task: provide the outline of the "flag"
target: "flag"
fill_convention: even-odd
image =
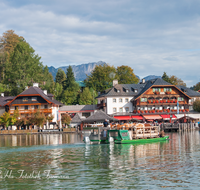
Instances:
[[[179,114],[179,102],[177,100],[177,114]]]

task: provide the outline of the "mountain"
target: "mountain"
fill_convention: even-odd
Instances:
[[[85,64],[77,65],[71,65],[72,68],[74,73],[74,78],[75,76],[76,81],[82,81],[86,79],[86,74],[88,75],[92,72],[96,65],[101,65],[106,64],[105,62],[101,61],[97,62],[94,62]],[[68,67],[69,66],[64,66],[57,68],[56,68],[52,66],[47,68],[49,69],[49,71],[52,75],[55,80],[56,74],[58,69],[61,68],[66,74],[66,71]]]
[[[145,82],[146,81],[158,78],[163,78],[161,76],[149,75],[143,78],[144,80],[145,78]]]

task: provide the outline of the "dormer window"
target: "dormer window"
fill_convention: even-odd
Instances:
[[[31,100],[33,101],[37,101],[37,97],[32,97]]]
[[[28,100],[27,96],[26,98],[25,96],[22,100],[23,102],[27,102]]]
[[[120,89],[117,89],[118,94],[120,91]]]
[[[137,93],[139,91],[136,89],[134,89],[134,92]]]
[[[130,92],[129,91],[129,89],[126,89],[126,93]]]

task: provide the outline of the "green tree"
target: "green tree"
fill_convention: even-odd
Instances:
[[[78,103],[78,95],[80,91],[80,88],[78,84],[79,83],[73,82],[71,83],[71,87],[69,87],[65,90],[63,91],[61,99],[61,102],[67,105],[74,105]]]
[[[200,100],[195,100],[193,103],[193,107],[194,111],[200,112]]]
[[[6,127],[7,130],[8,126],[9,126],[13,125],[16,121],[17,119],[14,117],[9,114],[11,113],[5,112],[4,112],[2,116],[0,118],[0,124]]]
[[[67,88],[71,88],[74,84],[75,80],[74,74],[71,66],[70,65],[67,69],[66,75],[66,79],[67,80],[63,81],[63,87],[65,91]]]
[[[200,90],[200,82],[197,83],[197,84],[193,86],[193,90],[197,91]]]
[[[166,73],[165,71],[162,76],[162,79],[167,82],[170,83],[170,81],[169,77]]]
[[[20,41],[16,46],[10,56],[9,62],[6,62],[5,69],[5,78],[4,82],[10,86],[11,90],[11,95],[16,95],[22,92],[25,88],[25,86],[31,86],[33,81],[39,83],[45,80],[43,72],[44,72],[42,63],[40,61],[40,57],[33,52],[35,52],[33,48],[27,43],[24,41]]]
[[[63,91],[63,87],[62,84],[57,83],[56,82],[53,90],[54,98],[57,100],[61,100]]]
[[[123,66],[117,67],[117,73],[116,78],[118,79],[118,83],[121,84],[136,84],[140,81],[139,80],[133,72],[133,69],[131,67],[122,65]]]
[[[82,105],[91,105],[93,102],[93,97],[88,87],[84,88],[84,89],[82,93],[80,93],[79,104]]]
[[[91,75],[87,76],[86,80],[85,81],[87,87],[92,88],[96,91],[98,92],[102,92],[107,89],[111,87],[112,87],[112,82],[116,73],[116,70],[114,66],[111,66],[107,64],[103,64],[105,65],[97,65],[91,73]]]
[[[66,75],[64,71],[60,68],[59,68],[56,74],[55,81],[56,83],[63,84],[63,83],[66,79]]]

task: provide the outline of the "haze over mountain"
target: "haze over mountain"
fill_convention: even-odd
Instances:
[[[89,75],[92,72],[96,65],[101,65],[106,64],[106,62],[100,61],[96,62],[88,63],[85,64],[77,65],[71,65],[71,66],[73,70],[76,81],[81,81],[85,80],[87,76],[85,75]],[[56,68],[52,66],[51,67],[47,67],[49,68],[49,72],[52,73],[54,80],[56,76],[56,74],[57,72],[59,68],[60,68],[66,73],[68,66],[63,66],[58,68]],[[151,80],[152,79],[161,78],[161,76],[150,75],[145,77],[144,76],[145,81]],[[136,76],[140,79],[140,78],[137,74]]]

